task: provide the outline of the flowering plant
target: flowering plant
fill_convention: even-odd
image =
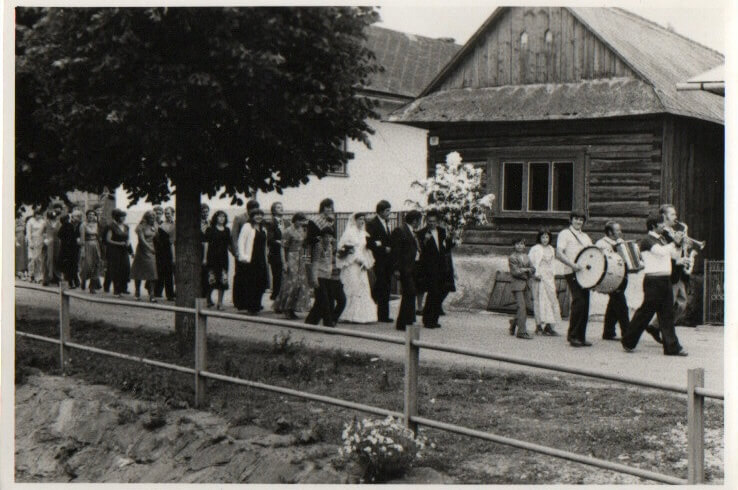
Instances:
[[[346,424],[342,433],[343,445],[339,452],[342,456],[355,459],[362,469],[364,481],[373,482],[386,481],[394,477],[398,477],[405,473],[412,465],[415,460],[421,457],[421,452],[426,446],[427,442],[424,436],[415,434],[391,416],[383,420],[364,419],[360,421],[354,420],[350,423]]]
[[[424,211],[434,209],[438,211],[449,230],[449,234],[455,243],[460,243],[463,231],[466,227],[487,224],[488,220],[487,215],[490,211],[495,198],[494,194],[484,194],[484,185],[482,181],[483,168],[476,168],[470,164],[463,164],[459,152],[452,152],[447,155],[445,164],[437,164],[435,175],[430,178],[419,181],[413,182],[412,186],[419,189],[421,193],[425,198],[425,204],[413,201],[407,202]]]

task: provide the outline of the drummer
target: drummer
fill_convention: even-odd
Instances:
[[[570,226],[558,233],[556,248],[556,258],[564,264],[564,275],[572,298],[567,339],[572,347],[578,347],[591,346],[592,344],[586,341],[586,331],[589,312],[590,291],[581,287],[576,280],[575,273],[581,270],[580,266],[575,263],[576,257],[583,248],[593,245],[590,237],[582,231],[585,220],[584,211],[576,210],[570,214]]]
[[[625,333],[629,326],[629,312],[625,292],[627,285],[627,275],[624,275],[621,283],[613,292],[609,293],[609,299],[605,314],[603,328],[602,339],[616,341],[621,339],[616,336],[616,323],[620,323],[621,335]],[[606,223],[604,228],[605,236],[597,241],[595,245],[606,253],[610,254],[617,253],[617,245],[625,242],[622,237],[621,225],[617,222],[611,220]]]

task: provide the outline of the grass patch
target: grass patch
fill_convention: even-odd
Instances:
[[[506,436],[686,478],[686,467],[679,462],[686,457],[686,447],[668,442],[673,429],[686,430],[686,397],[650,390],[636,390],[613,384],[580,384],[578,377],[456,367],[448,368],[421,365],[419,392],[420,415]],[[310,348],[293,340],[286,329],[276,334],[271,342],[240,341],[212,336],[208,339],[208,369],[213,372],[368,404],[402,412],[404,365],[365,354]],[[422,464],[449,474],[462,483],[576,483],[596,470],[493,443],[428,429],[423,431],[437,447],[426,452]],[[226,418],[232,426],[254,424],[274,431],[299,433],[306,430],[318,431],[322,440],[339,445],[343,424],[357,415],[354,411],[225,383],[209,382],[209,409]],[[142,399],[156,401],[166,407],[185,408],[194,402],[193,376],[73,350],[69,373],[91,382],[109,385]],[[104,322],[71,321],[74,342],[192,367],[193,355],[178,356],[175,336],[147,329],[121,329]],[[58,347],[16,336],[16,383],[20,383],[30,368],[58,375]],[[16,319],[16,329],[53,337],[59,335],[56,321],[33,318],[31,314]],[[723,404],[706,402],[706,428],[723,431]],[[723,467],[708,467],[707,475],[713,481],[723,479]]]

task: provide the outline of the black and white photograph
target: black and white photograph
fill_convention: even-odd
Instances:
[[[701,485],[736,488],[731,391],[737,335],[731,324],[729,249],[735,237],[735,170],[729,167],[736,107],[728,93],[737,72],[731,49],[738,41],[738,7],[727,0],[688,1],[532,2],[511,6],[489,0],[426,3],[383,0],[372,6],[358,3],[50,2],[15,1],[4,4],[2,366],[0,487],[97,484],[203,484],[580,485]]]

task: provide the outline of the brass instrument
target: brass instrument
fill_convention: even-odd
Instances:
[[[675,224],[684,226],[684,235],[681,247],[682,252],[681,253],[682,258],[687,259],[687,262],[684,266],[684,272],[687,274],[691,274],[694,268],[695,263],[695,259],[698,254],[697,249],[702,250],[706,247],[706,241],[699,241],[688,236],[688,226],[684,223],[675,220]],[[674,234],[670,230],[666,230],[673,240],[675,240]]]

